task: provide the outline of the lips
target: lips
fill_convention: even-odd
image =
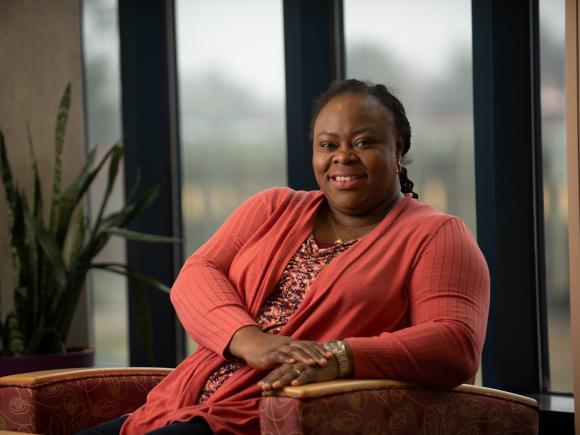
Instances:
[[[362,184],[366,178],[366,175],[352,174],[334,174],[329,176],[329,180],[331,185],[337,188],[342,189],[352,189],[357,187]]]
[[[336,181],[342,182],[345,181],[352,181],[360,178],[364,178],[361,176],[337,176],[333,177],[330,178],[332,178]]]

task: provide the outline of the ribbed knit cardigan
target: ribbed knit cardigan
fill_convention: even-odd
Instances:
[[[377,227],[325,267],[313,282],[301,305],[281,331],[281,335],[321,342],[331,339],[346,339],[352,348],[355,362],[354,378],[386,378],[437,386],[455,386],[472,378],[478,368],[486,329],[489,300],[489,275],[486,263],[476,243],[460,219],[443,213],[406,195],[400,200]],[[195,416],[203,416],[216,434],[259,434],[258,406],[261,392],[256,383],[268,373],[247,367],[241,368],[202,405],[196,405],[197,398],[210,373],[224,363],[231,338],[240,327],[257,324],[254,318],[277,283],[284,269],[301,244],[312,231],[318,209],[325,198],[321,191],[299,192],[284,188],[273,188],[252,197],[233,213],[211,239],[187,260],[171,290],[171,300],[186,331],[200,346],[148,395],[148,402],[129,416],[120,433],[128,435],[140,435],[173,421],[186,421]]]

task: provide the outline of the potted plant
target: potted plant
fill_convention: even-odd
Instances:
[[[0,173],[8,206],[10,242],[12,247],[14,308],[0,322],[0,360],[0,375],[8,374],[7,363],[8,357],[18,357],[16,371],[28,371],[23,365],[26,356],[67,353],[64,345],[89,269],[96,268],[122,274],[139,283],[153,286],[163,291],[168,291],[167,286],[120,263],[95,263],[94,259],[114,234],[129,239],[150,242],[175,242],[175,239],[131,231],[126,228],[158,195],[158,186],[151,188],[138,198],[132,192],[122,208],[112,213],[105,213],[123,154],[123,146],[118,143],[112,146],[96,165],[96,151],[91,152],[76,179],[66,189],[61,186],[61,159],[71,97],[70,83],[66,88],[60,103],[55,130],[55,157],[49,215],[45,220],[44,204],[31,135],[28,130],[28,145],[31,159],[32,191],[29,199],[14,181],[8,158],[3,134],[0,129]],[[87,191],[101,170],[108,166],[108,176],[104,194],[97,209],[97,216],[92,223],[88,222],[84,209]],[[143,287],[136,286],[137,295],[144,301]],[[146,343],[151,355],[150,337],[142,337]]]

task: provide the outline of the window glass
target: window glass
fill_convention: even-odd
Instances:
[[[347,76],[385,84],[399,97],[406,109],[412,129],[412,145],[406,162],[409,178],[416,184],[414,189],[422,200],[444,211],[461,217],[475,234],[476,229],[473,128],[471,29],[471,15],[470,2],[462,0],[443,0],[435,2],[428,0],[395,1],[373,0],[345,0],[344,5],[346,57]]]
[[[401,101],[405,107],[412,130],[411,148],[403,163],[407,167],[409,178],[415,183],[414,190],[422,201],[451,214],[461,217],[476,236],[475,185],[472,80],[471,6],[469,1],[459,0],[412,0],[405,2],[393,0],[344,0],[346,60],[347,77],[385,84]],[[481,385],[481,372],[477,373],[476,383]]]
[[[572,392],[572,377],[568,264],[567,189],[566,142],[564,72],[564,0],[540,0],[540,55],[543,159],[545,251],[550,376],[550,389],[559,392]]]
[[[119,55],[119,38],[117,20],[117,0],[83,0],[83,51],[85,67],[85,96],[87,143],[90,150],[97,146],[97,161],[116,142],[121,139],[120,76]],[[92,332],[95,351],[96,364],[105,366],[116,365],[128,365],[128,325],[127,290],[126,279],[118,275],[96,270],[91,272],[89,282],[92,304]],[[116,262],[125,263],[125,240],[113,237],[94,262]],[[106,169],[94,183],[89,195],[89,217],[94,220],[103,195],[107,179]],[[109,203],[109,211],[117,210],[123,206],[123,169],[122,164]]]
[[[177,0],[176,5],[177,51],[179,84],[181,157],[182,167],[182,208],[185,240],[184,251],[186,257],[207,240],[238,205],[253,194],[269,187],[286,185],[285,112],[282,1],[254,0],[240,2],[233,0],[217,0],[210,2],[199,0]]]

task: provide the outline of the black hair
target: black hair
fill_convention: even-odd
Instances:
[[[335,97],[341,95],[348,93],[352,93],[372,96],[378,101],[392,114],[397,131],[402,140],[403,146],[401,156],[405,156],[410,149],[411,141],[411,128],[404,108],[401,102],[382,84],[374,84],[353,79],[333,81],[327,91],[316,99],[313,105],[310,128],[310,132],[312,136],[315,121],[321,111],[327,103]],[[411,193],[414,198],[418,198],[417,193],[413,192],[414,183],[408,178],[406,167],[401,164],[399,175],[402,193]]]

